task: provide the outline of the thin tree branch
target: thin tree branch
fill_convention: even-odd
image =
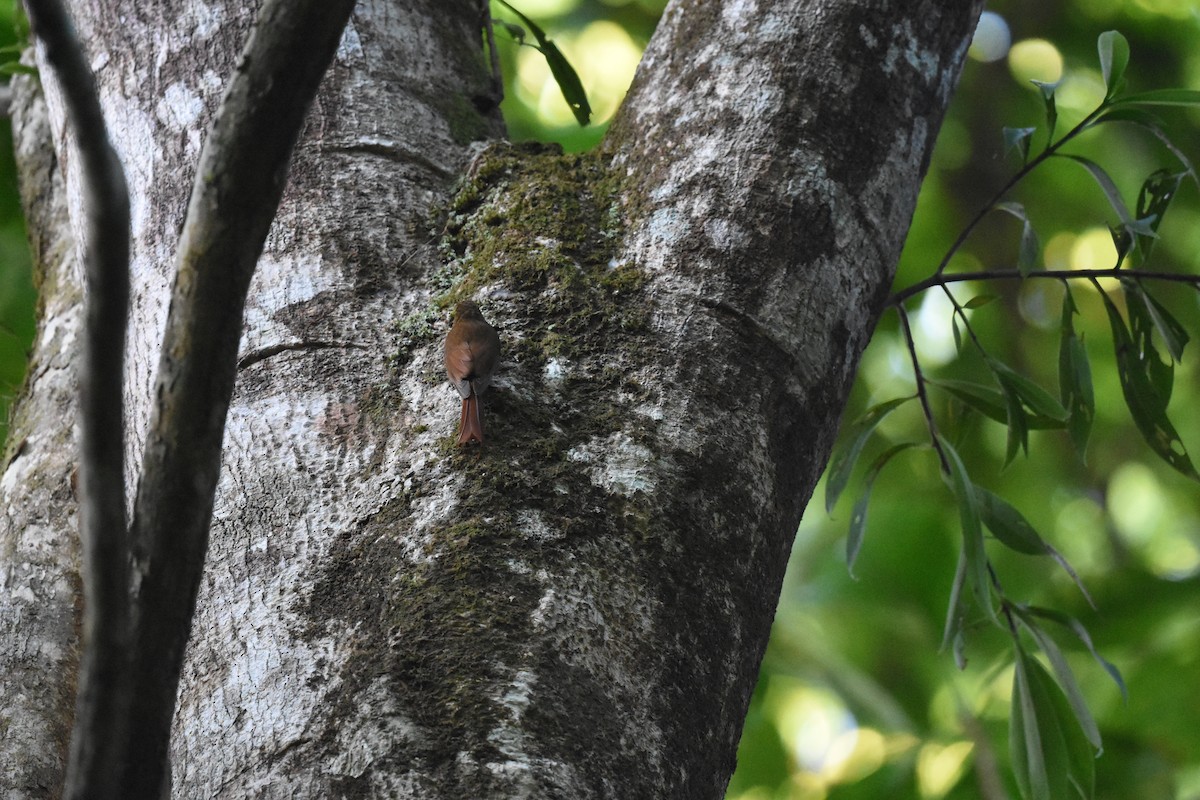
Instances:
[[[897,306],[897,310],[910,358],[914,371],[914,375],[919,401],[927,423],[932,446],[938,457],[942,471],[946,474],[950,474],[950,468],[948,459],[943,450],[939,438],[935,419],[925,386],[925,379],[919,363],[915,343],[906,309],[902,306]]]
[[[1031,161],[1027,162],[1015,173],[1008,180],[962,229],[939,263],[935,271],[935,276],[941,276],[949,264],[950,260],[978,225],[991,211],[995,210],[997,203],[1022,180],[1042,163],[1057,154],[1061,148],[1093,123],[1103,110],[1103,106],[1094,110],[1057,141],[1049,145]]]
[[[28,0],[31,28],[44,45],[44,54],[58,79],[81,161],[87,221],[85,267],[87,286],[83,355],[79,372],[80,414],[79,500],[83,583],[83,645],[64,797],[70,798],[118,798],[131,697],[128,662],[130,640],[129,549],[125,504],[123,415],[121,390],[129,289],[129,200],[122,166],[110,144],[92,76],[67,13],[59,0]]]
[[[1023,274],[1018,270],[995,271],[981,271],[946,274],[935,274],[892,295],[885,306],[899,306],[910,298],[931,288],[945,286],[952,283],[976,280],[1015,280],[1047,278],[1065,280],[1108,278],[1127,278],[1137,280],[1155,280],[1190,284],[1194,286],[1200,286],[1200,275],[1124,269],[1115,267],[1104,269],[1058,270],[1039,270]]]
[[[138,691],[133,703],[129,750],[139,757],[128,762],[125,780],[126,797],[155,797],[167,774],[167,748],[178,680],[206,551],[226,414],[234,385],[245,298],[252,275],[283,190],[292,152],[307,112],[354,5],[353,0],[265,0],[202,152],[177,255],[177,273],[160,357],[155,406],[146,445],[133,523],[137,612],[132,674]]]

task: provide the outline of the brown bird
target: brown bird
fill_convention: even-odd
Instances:
[[[470,300],[457,303],[454,316],[455,320],[445,340],[444,361],[448,377],[462,398],[458,445],[467,444],[473,439],[483,443],[483,433],[478,398],[488,387],[500,357],[500,340],[496,331],[483,317],[477,304]]]

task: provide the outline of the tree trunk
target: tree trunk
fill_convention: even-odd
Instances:
[[[206,567],[180,692],[171,754],[176,797],[721,797],[728,779],[795,528],[827,455],[858,359],[886,293],[938,127],[979,9],[924,2],[673,3],[600,153],[565,157],[550,147],[478,145],[499,133],[492,77],[478,43],[485,9],[474,1],[394,3],[366,0],[358,5],[301,139],[286,191],[251,290]],[[73,265],[82,205],[53,84],[43,73],[59,166],[47,169],[32,83],[16,125],[44,304],[30,381],[20,402],[3,483],[0,707],[14,736],[0,737],[0,793],[17,797],[55,796],[73,692],[77,572],[69,490],[70,348],[81,291]],[[74,3],[133,199],[133,301],[126,389],[131,466],[140,463],[176,244],[199,147],[252,15],[241,3]],[[460,403],[441,372],[441,341],[453,301],[474,296],[501,335],[504,357],[484,404],[485,446],[459,450],[452,435]]]

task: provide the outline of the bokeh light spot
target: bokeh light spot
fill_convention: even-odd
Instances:
[[[1019,83],[1033,89],[1030,81],[1035,80],[1047,83],[1054,83],[1062,77],[1063,69],[1063,57],[1055,45],[1043,39],[1025,39],[1012,46],[1008,59],[1010,70]]]
[[[985,11],[980,16],[975,33],[968,52],[969,57],[985,63],[993,62],[1004,58],[1008,53],[1011,42],[1011,34],[1008,24],[1002,16],[994,12]]]

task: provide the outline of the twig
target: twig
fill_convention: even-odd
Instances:
[[[177,254],[177,274],[163,342],[156,387],[156,402],[146,444],[133,524],[136,576],[139,580],[132,676],[138,691],[133,703],[129,750],[139,758],[129,760],[125,783],[127,797],[156,797],[166,772],[168,740],[178,681],[207,546],[226,415],[234,383],[246,292],[282,193],[295,141],[354,5],[353,0],[266,0],[205,142]]]
[[[44,46],[44,55],[57,77],[81,160],[87,223],[85,265],[87,292],[82,355],[79,374],[80,428],[79,497],[83,584],[83,644],[64,798],[118,798],[131,698],[128,658],[130,640],[129,551],[125,501],[122,389],[124,344],[129,291],[129,203],[123,170],[109,140],[92,76],[67,13],[59,0],[28,0],[31,28]]]
[[[917,392],[930,435],[932,446],[937,454],[942,470],[946,475],[950,474],[949,461],[942,448],[937,431],[935,419],[928,397],[925,386],[925,380],[919,364],[918,358],[907,312],[903,306],[896,306],[913,368]]]
[[[1182,283],[1200,287],[1200,275],[1194,275],[1156,271],[1146,271],[1123,269],[1115,267],[1104,269],[1060,270],[1038,270],[1023,274],[1018,270],[982,271],[934,275],[892,295],[885,306],[898,306],[910,298],[931,288],[964,281],[1044,279],[1072,280],[1106,278],[1124,278],[1136,280],[1153,280]]]
[[[1057,154],[1060,148],[1084,130],[1101,114],[1103,108],[1096,108],[1056,142],[1049,145],[1031,161],[1029,161],[1008,180],[963,228],[940,262],[935,271],[935,276],[942,275],[954,255],[981,221],[995,208],[997,203],[1023,179],[1042,163]]]

